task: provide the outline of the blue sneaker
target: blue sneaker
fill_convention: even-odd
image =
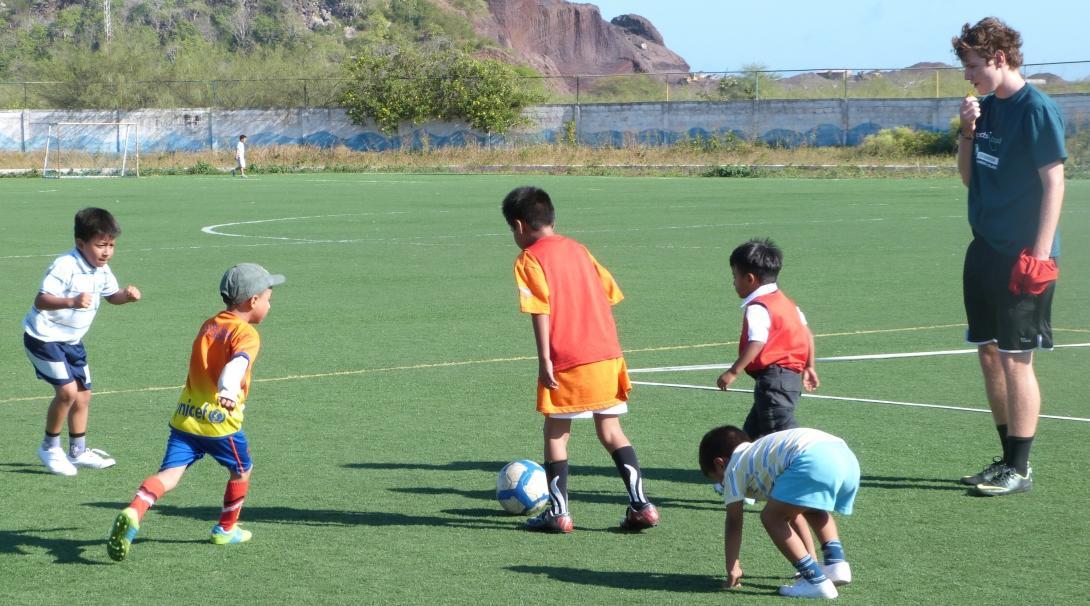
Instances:
[[[236,525],[232,530],[228,531],[223,529],[221,525],[217,525],[212,529],[211,538],[211,543],[219,545],[235,544],[249,541],[252,537],[252,532],[243,529]]]
[[[107,542],[107,549],[109,557],[116,561],[121,561],[126,557],[139,530],[139,524],[135,508],[128,507],[121,511],[115,520]]]

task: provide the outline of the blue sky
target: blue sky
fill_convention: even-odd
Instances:
[[[748,64],[760,64],[775,70],[827,68],[869,69],[906,67],[925,60],[957,65],[949,41],[966,21],[973,23],[986,16],[997,16],[1022,33],[1025,63],[1087,60],[1085,65],[1045,68],[1067,78],[1090,77],[1090,45],[1086,28],[1090,21],[1090,3],[1086,0],[991,0],[987,2],[958,0],[923,0],[888,2],[873,0],[844,0],[837,2],[790,0],[753,1],[721,0],[594,0],[606,21],[620,14],[633,13],[649,18],[663,35],[666,45],[687,60],[694,71],[717,71],[738,70]]]

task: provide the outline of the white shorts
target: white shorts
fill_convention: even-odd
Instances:
[[[573,413],[550,414],[549,417],[559,419],[589,419],[596,415],[620,415],[628,413],[627,402],[622,402],[611,407],[604,409],[577,412]]]

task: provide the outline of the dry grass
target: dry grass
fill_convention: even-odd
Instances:
[[[323,148],[300,146],[252,147],[248,154],[252,173],[320,171],[355,172],[542,172],[572,174],[702,174],[723,166],[755,167],[758,171],[799,172],[810,174],[846,171],[893,172],[917,172],[949,174],[955,168],[953,155],[894,158],[868,156],[857,148],[813,147],[783,148],[743,142],[709,145],[697,143],[668,146],[631,145],[621,148],[542,144],[538,145],[490,147],[474,145],[423,150],[392,150],[380,152],[360,152],[343,147]],[[213,173],[230,171],[234,167],[233,150],[193,152],[143,152],[140,157],[141,173]],[[42,151],[24,153],[0,152],[0,168],[9,171],[39,171],[43,161]]]

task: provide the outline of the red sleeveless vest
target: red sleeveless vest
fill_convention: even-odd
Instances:
[[[809,339],[805,328],[801,321],[796,304],[780,290],[753,299],[748,305],[760,305],[766,308],[769,313],[771,320],[768,340],[756,359],[744,369],[751,376],[773,364],[801,373],[808,361],[809,347]],[[740,353],[749,341],[748,336],[748,321],[744,320],[739,346]]]

